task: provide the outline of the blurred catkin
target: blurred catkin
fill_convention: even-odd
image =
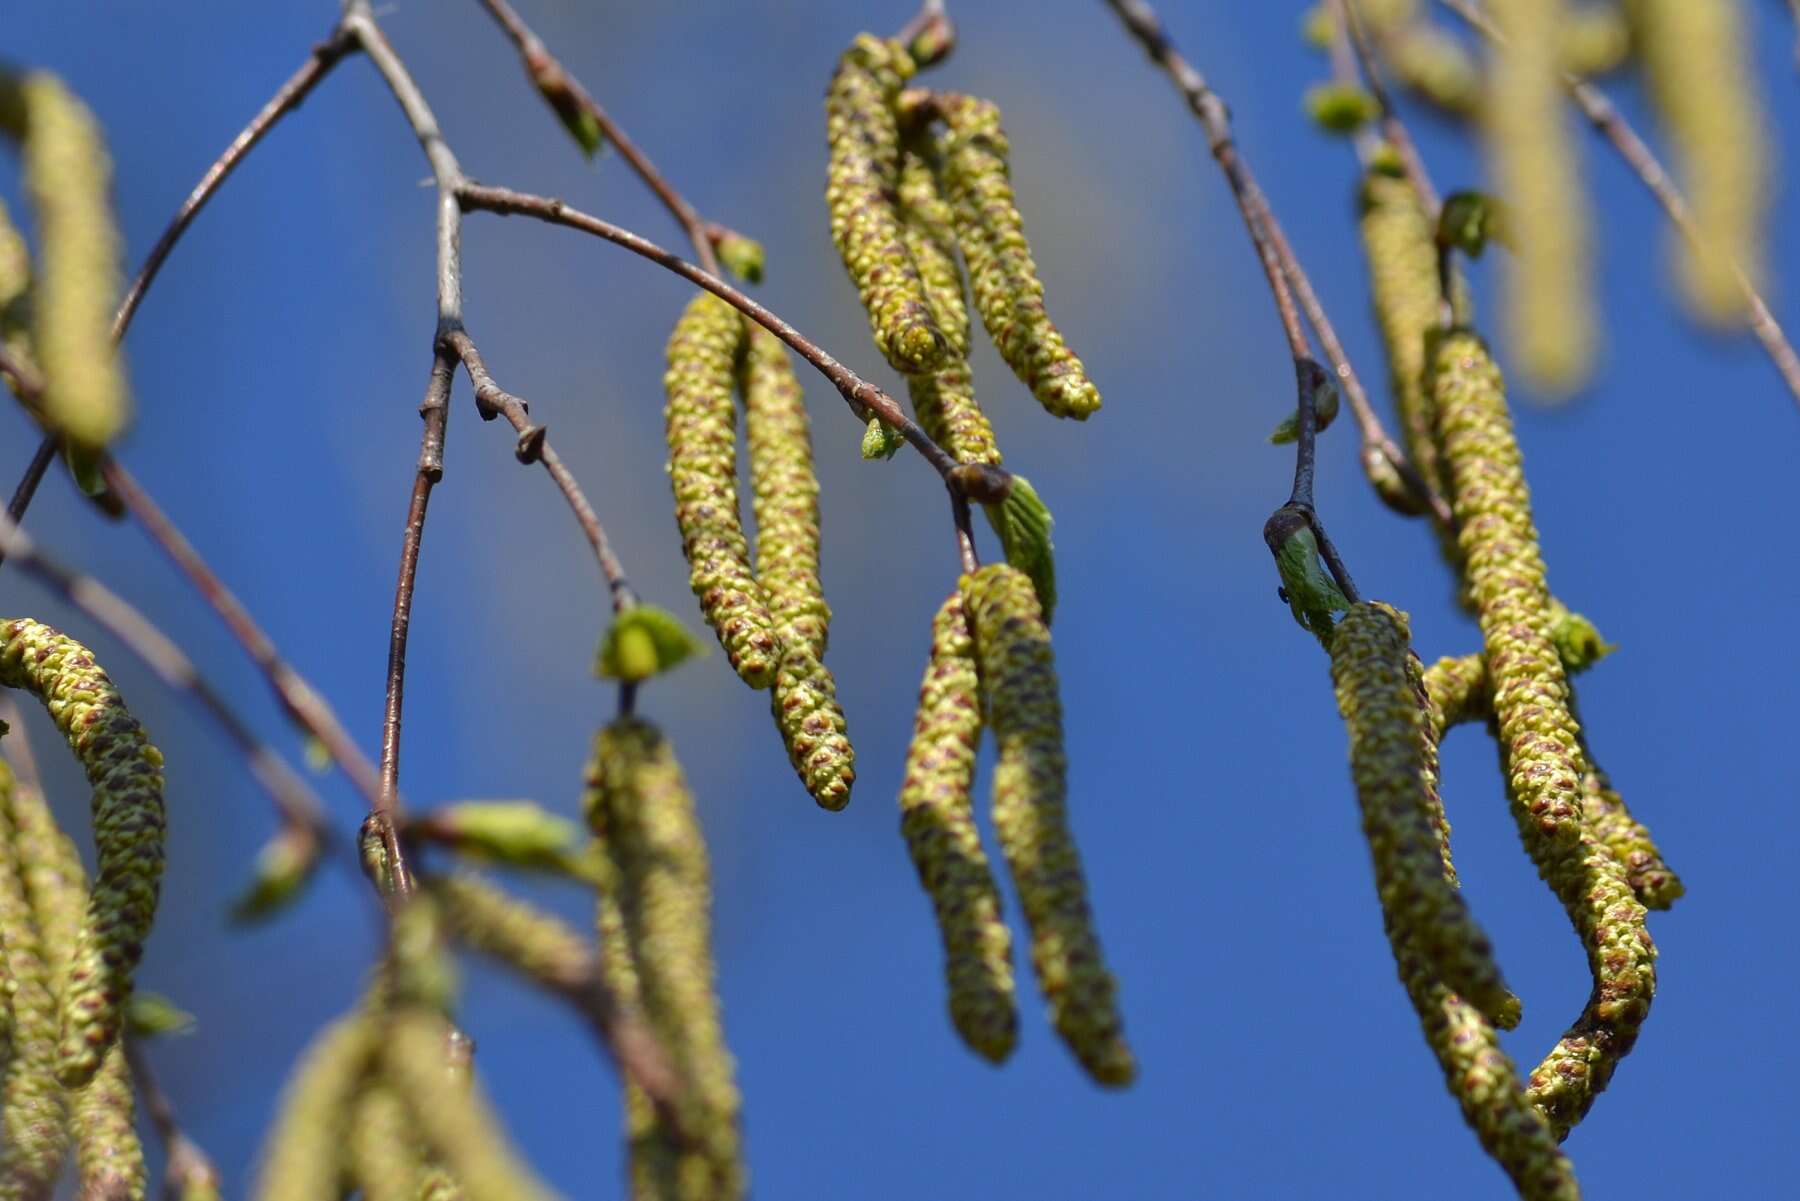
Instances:
[[[99,868],[76,951],[60,990],[59,1076],[74,1088],[91,1079],[119,1034],[134,969],[153,919],[164,862],[164,821],[161,756],[128,711],[113,684],[84,647],[47,626],[26,618],[0,623],[0,683],[32,693],[41,700],[85,770],[92,788],[92,813]]]
[[[0,200],[0,344],[15,358],[36,364],[30,352],[30,292],[32,269],[27,245],[22,235],[13,224],[4,202]]]
[[[826,809],[841,809],[848,801],[855,776],[854,756],[832,674],[824,664],[830,617],[820,578],[819,486],[814,470],[809,426],[800,387],[783,344],[759,326],[752,328],[743,358],[740,383],[744,406],[754,512],[757,526],[755,574],[764,591],[783,654],[771,694],[771,708],[794,769],[815,800]]]
[[[1031,578],[1007,564],[990,564],[961,580],[962,601],[972,627],[986,721],[999,748],[993,788],[993,822],[1031,931],[1033,963],[1055,1028],[1091,1076],[1104,1085],[1122,1086],[1134,1079],[1135,1063],[1124,1037],[1116,999],[1117,985],[1103,960],[1068,819],[1061,705],[1050,635]]]
[[[1743,321],[1747,301],[1737,272],[1741,269],[1753,287],[1762,288],[1764,271],[1764,215],[1769,195],[1769,148],[1764,132],[1753,67],[1737,0],[1629,0],[1628,9],[1637,35],[1652,96],[1673,143],[1692,210],[1698,238],[1680,245],[1680,280],[1691,307],[1701,318],[1725,326]]]
[[[939,93],[934,106],[947,127],[937,146],[943,165],[942,177],[959,245],[967,266],[976,308],[1001,357],[1047,411],[1056,416],[1084,420],[1101,406],[1101,395],[1045,310],[1044,294],[1010,182],[1007,143],[997,106],[988,101],[952,93]]]
[[[0,761],[0,1021],[8,1036],[0,1039],[0,1201],[41,1201],[48,1197],[66,1150],[64,1095],[55,1073],[57,1020],[50,953],[43,944],[27,884],[27,864],[44,863],[52,820],[40,797],[14,780],[10,767]]]
[[[262,1158],[253,1195],[259,1201],[338,1201],[346,1164],[345,1155],[353,1104],[364,1075],[372,1065],[382,1033],[372,1017],[360,1013],[340,1020],[318,1036],[306,1050],[287,1086]]]
[[[1570,709],[1570,690],[1553,637],[1555,617],[1501,375],[1478,336],[1457,330],[1436,340],[1430,370],[1440,443],[1452,483],[1451,499],[1465,561],[1464,587],[1475,603],[1492,683],[1493,707],[1502,745],[1511,747],[1509,790],[1533,844],[1570,846],[1577,837],[1581,814],[1578,727]]]
[[[934,617],[929,661],[924,676],[900,794],[901,828],[919,878],[933,903],[944,947],[951,1020],[967,1045],[995,1063],[1005,1060],[1017,1042],[1017,1020],[1010,935],[1002,918],[1000,895],[977,831],[972,808],[972,787],[982,722],[979,681],[973,645],[960,593],[951,594]]]
[[[1435,794],[1435,740],[1429,737],[1424,691],[1405,615],[1378,601],[1353,605],[1338,624],[1331,640],[1332,671],[1339,706],[1350,735],[1351,764],[1383,913],[1439,980],[1471,1003],[1492,1022],[1508,1029],[1518,1024],[1520,1005],[1505,985],[1488,940],[1444,867],[1442,807]]]
[[[103,1057],[98,1070],[85,1086],[71,1091],[69,1104],[71,1129],[76,1155],[80,1198],[84,1201],[145,1201],[147,1176],[142,1147],[134,1129],[134,1104],[131,1078],[122,1042],[115,1042]]]
[[[349,1174],[360,1189],[363,1201],[417,1201],[424,1172],[417,1133],[403,1102],[390,1086],[378,1084],[365,1088],[356,1099],[349,1131]]]
[[[664,376],[669,469],[684,552],[690,567],[690,585],[737,674],[754,689],[768,688],[774,681],[782,649],[762,590],[753,573],[737,500],[735,410],[732,395],[736,361],[743,348],[744,326],[735,309],[703,291],[684,309],[667,345],[668,370]]]
[[[110,207],[111,165],[102,134],[90,111],[53,75],[41,71],[15,77],[0,70],[0,129],[22,142],[23,177],[38,225],[42,259],[33,298],[33,345],[45,382],[43,405],[46,422],[79,446],[93,451],[107,446],[129,420],[130,400],[122,364],[111,337],[112,313],[121,291],[122,241]]]
[[[912,60],[901,44],[862,33],[843,54],[828,86],[826,101],[829,156],[826,195],[833,239],[868,314],[876,345],[895,369],[907,374],[935,372],[954,351],[928,303],[919,271],[908,252],[894,200],[900,172],[899,130],[894,106],[902,86],[915,70]]]
[[[634,1196],[644,1200],[722,1201],[743,1196],[746,1188],[739,1129],[740,1100],[720,1018],[711,951],[710,878],[706,849],[692,799],[669,741],[641,718],[622,717],[599,732],[587,773],[585,811],[608,864],[600,914],[604,971],[623,1003],[637,1002],[673,1063],[682,1087],[680,1118],[686,1145],[635,1089],[628,1089],[628,1120],[632,1137]]]
[[[1483,114],[1495,186],[1509,203],[1515,240],[1507,298],[1508,332],[1523,373],[1539,388],[1564,394],[1584,384],[1590,368],[1596,328],[1588,282],[1592,279],[1587,203],[1569,124],[1559,60],[1565,9],[1562,0],[1491,0],[1489,7],[1507,38],[1497,49]]]
[[[436,900],[450,938],[471,950],[497,960],[549,990],[564,992],[584,987],[596,971],[596,952],[589,942],[558,917],[537,909],[474,873],[460,872],[428,880],[427,891]]]

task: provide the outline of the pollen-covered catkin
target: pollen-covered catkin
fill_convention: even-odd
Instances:
[[[644,1014],[671,1060],[682,1086],[681,1122],[689,1141],[680,1148],[652,1113],[632,1113],[634,1190],[640,1198],[672,1198],[678,1201],[722,1201],[743,1196],[746,1188],[739,1129],[740,1100],[720,1018],[710,943],[710,875],[704,842],[691,797],[670,743],[650,723],[626,716],[600,731],[588,770],[585,806],[589,823],[605,853],[608,882],[603,888],[602,938],[608,983],[632,985]],[[613,958],[623,949],[630,954],[628,975]],[[638,1132],[646,1131],[641,1160]]]
[[[349,1174],[360,1189],[363,1201],[418,1201],[423,1172],[417,1133],[402,1101],[389,1085],[375,1084],[365,1088],[357,1098],[350,1126]]]
[[[833,239],[869,316],[874,342],[895,369],[907,374],[936,371],[954,351],[928,304],[919,271],[908,252],[894,201],[900,169],[899,131],[894,107],[902,85],[915,69],[910,57],[901,44],[863,33],[843,54],[828,86],[826,102],[829,157],[826,195]]]
[[[258,1171],[254,1197],[259,1201],[338,1201],[346,1162],[344,1157],[353,1100],[377,1052],[381,1032],[371,1018],[359,1013],[338,1021],[310,1043],[287,1086]]]
[[[511,895],[488,880],[469,872],[430,878],[426,890],[436,900],[451,939],[470,949],[505,964],[530,979],[551,990],[566,990],[581,987],[596,971],[596,948],[562,920]]]
[[[980,689],[973,642],[959,591],[944,601],[933,620],[930,656],[923,681],[900,794],[901,829],[921,882],[933,903],[944,946],[950,1017],[968,1046],[997,1064],[1010,1055],[1017,1041],[1017,1018],[1010,935],[1002,917],[1000,895],[973,819],[972,790],[977,748],[982,727]]]
[[[1769,149],[1765,142],[1753,71],[1737,3],[1696,3],[1691,0],[1630,0],[1629,7],[1642,51],[1651,94],[1670,133],[1691,205],[1698,238],[1680,246],[1681,281],[1692,308],[1703,318],[1726,325],[1742,319],[1747,304],[1739,269],[1757,286],[1763,273],[1764,243],[1763,218],[1768,197]]]
[[[1056,416],[1084,420],[1101,407],[1101,395],[1045,310],[1043,291],[1011,187],[1008,163],[1009,146],[1001,126],[999,109],[989,101],[946,92],[937,96],[937,108],[947,127],[939,142],[944,182],[977,310],[1001,357],[1047,411]]]
[[[686,307],[668,342],[665,415],[671,483],[692,589],[737,674],[754,689],[772,685],[782,652],[761,586],[753,573],[737,500],[735,410],[732,395],[735,363],[743,347],[744,325],[735,310],[709,293],[700,293]]]
[[[57,1021],[51,961],[36,921],[27,884],[28,865],[44,864],[52,819],[40,796],[15,782],[9,767],[0,761],[0,1012],[10,1016],[5,1039],[0,1039],[0,1201],[39,1201],[50,1193],[66,1149],[64,1095],[55,1073]]]
[[[1441,807],[1434,788],[1435,754],[1429,764],[1425,754],[1436,745],[1429,735],[1423,690],[1406,617],[1383,603],[1367,602],[1350,607],[1331,638],[1332,673],[1339,705],[1350,734],[1351,764],[1383,912],[1441,980],[1499,1026],[1510,1028],[1519,1021],[1519,1002],[1506,988],[1488,940],[1443,866]]]
[[[148,1180],[141,1143],[135,1131],[132,1083],[122,1043],[115,1043],[106,1053],[97,1072],[86,1085],[71,1092],[69,1104],[71,1132],[75,1149],[79,1183],[78,1192],[83,1201],[145,1201]]]
[[[813,465],[810,433],[800,387],[784,347],[773,335],[759,327],[752,329],[743,359],[741,382],[757,532],[756,568],[782,648],[782,661],[772,689],[771,708],[794,769],[814,798],[824,809],[841,809],[848,801],[855,776],[854,756],[832,674],[823,664],[830,618],[820,579],[818,484]]]
[[[1464,587],[1476,606],[1492,688],[1494,712],[1502,745],[1510,749],[1509,791],[1524,820],[1529,818],[1531,842],[1569,846],[1577,839],[1581,819],[1579,730],[1570,708],[1570,689],[1552,636],[1555,617],[1501,375],[1480,338],[1463,330],[1437,339],[1430,369],[1440,442],[1452,483],[1451,500],[1465,562]]]
[[[1100,1083],[1119,1087],[1133,1080],[1136,1065],[1124,1037],[1116,999],[1117,983],[1104,965],[1076,849],[1068,823],[1062,716],[1052,645],[1034,586],[1026,574],[1006,564],[991,564],[961,580],[962,603],[972,626],[986,724],[993,731],[998,751],[993,788],[993,821],[1031,932],[1033,964],[1055,1028],[1091,1076]]]
[[[1647,909],[1668,910],[1685,892],[1685,885],[1664,860],[1648,829],[1631,814],[1622,796],[1613,786],[1607,774],[1593,763],[1591,751],[1588,755],[1588,768],[1583,780],[1584,819],[1595,836],[1621,864],[1636,897]]]
[[[1497,189],[1508,201],[1516,236],[1507,301],[1508,328],[1522,371],[1539,386],[1564,393],[1583,384],[1590,368],[1594,341],[1587,205],[1572,138],[1559,60],[1565,6],[1562,0],[1498,0],[1489,6],[1507,39],[1496,53],[1483,115]]]
[[[92,1078],[118,1036],[135,966],[153,919],[164,862],[164,824],[161,755],[126,709],[114,685],[84,647],[47,626],[26,618],[0,622],[0,684],[28,691],[41,700],[86,771],[90,784],[98,869],[82,932],[60,994],[59,1077],[72,1088]]]
[[[108,444],[128,420],[130,403],[124,371],[111,335],[112,313],[120,292],[122,241],[110,207],[111,166],[102,134],[91,112],[53,75],[40,71],[16,77],[0,72],[0,129],[21,140],[24,180],[37,220],[41,249],[41,267],[33,299],[33,345],[45,378],[44,411],[47,422],[82,448],[99,449]]]

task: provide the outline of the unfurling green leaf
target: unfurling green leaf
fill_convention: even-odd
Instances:
[[[231,910],[232,920],[242,923],[252,922],[272,916],[296,898],[319,864],[321,845],[312,831],[297,826],[283,830],[259,851],[250,885],[234,903]]]
[[[715,249],[721,264],[733,275],[746,282],[755,284],[762,282],[765,265],[765,250],[758,241],[734,232],[727,232],[717,240]]]
[[[585,875],[579,866],[580,851],[587,841],[585,832],[571,820],[558,815],[529,800],[463,801],[442,807],[419,819],[414,832],[453,849],[468,859],[516,867],[553,870]]]
[[[693,656],[706,653],[706,649],[675,616],[655,606],[638,605],[617,617],[602,640],[595,665],[596,674],[604,678],[636,682],[670,670]]]
[[[1054,517],[1026,478],[1013,473],[1007,495],[1001,502],[983,505],[984,512],[1003,546],[1008,563],[1026,574],[1032,580],[1047,626],[1051,621],[1056,599],[1056,580],[1052,536]]]
[[[1323,640],[1329,640],[1333,625],[1332,614],[1347,610],[1351,605],[1321,562],[1318,544],[1309,522],[1295,510],[1283,508],[1265,526],[1265,539],[1275,557],[1282,582],[1282,592],[1299,624]]]
[[[876,417],[871,417],[861,444],[861,455],[864,460],[891,459],[904,443],[904,439],[899,432]]]
[[[1440,245],[1452,247],[1474,258],[1479,258],[1490,240],[1509,246],[1510,240],[1505,206],[1497,199],[1484,193],[1472,191],[1458,191],[1444,199],[1439,218],[1437,238]]]
[[[1314,388],[1313,399],[1315,418],[1315,432],[1323,432],[1337,416],[1340,405],[1340,391],[1328,374],[1321,371],[1316,376],[1318,382]],[[1299,434],[1299,415],[1297,411],[1285,417],[1269,436],[1269,443],[1279,445],[1297,441]]]
[[[127,1031],[132,1038],[140,1039],[168,1035],[186,1035],[193,1032],[196,1022],[194,1015],[182,1009],[167,997],[154,992],[136,991],[129,1000],[126,1013]]]

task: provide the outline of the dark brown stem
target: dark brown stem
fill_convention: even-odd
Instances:
[[[1564,73],[1564,84],[1589,123],[1615,150],[1654,197],[1678,232],[1690,243],[1698,243],[1699,235],[1684,197],[1648,145],[1599,88],[1577,76]],[[1762,345],[1787,387],[1800,405],[1800,357],[1763,298],[1740,265],[1734,264],[1734,273],[1748,309],[1747,325]],[[1505,37],[1475,0],[1439,0],[1486,38],[1501,46]]]
[[[190,1189],[209,1189],[212,1195],[218,1194],[219,1174],[210,1157],[181,1130],[172,1102],[161,1086],[136,1040],[127,1038],[124,1042],[125,1052],[138,1096],[164,1146],[166,1154],[165,1180],[169,1199],[185,1196]]]
[[[22,520],[47,470],[57,453],[57,439],[53,436],[47,436],[41,440],[7,507],[7,518],[15,525]]]
[[[495,187],[467,183],[458,194],[465,209],[506,215],[522,215],[586,232],[638,254],[709,291],[773,333],[834,384],[860,422],[875,417],[899,431],[947,482],[956,464],[883,390],[853,372],[776,314],[726,282],[632,232],[575,209],[557,199]]]
[[[971,574],[978,570],[980,563],[973,536],[971,506],[968,499],[958,488],[950,488],[954,524],[961,567],[964,574]]]

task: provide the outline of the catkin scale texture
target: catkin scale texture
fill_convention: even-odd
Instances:
[[[1100,394],[1046,312],[1043,291],[1011,186],[1008,164],[1009,146],[1001,127],[999,110],[991,102],[946,92],[937,96],[937,109],[948,127],[939,141],[944,181],[958,239],[968,269],[975,305],[1001,357],[1047,411],[1056,416],[1084,420],[1101,406]]]
[[[15,783],[10,768],[0,761],[0,1014],[10,1018],[6,1039],[0,1040],[0,1201],[41,1201],[49,1195],[66,1150],[64,1093],[56,1077],[57,1014],[52,981],[52,955],[40,931],[28,887],[28,865],[51,871],[53,820],[41,797]]]
[[[782,652],[761,586],[753,574],[737,501],[735,410],[732,398],[735,364],[743,346],[743,325],[735,310],[708,293],[701,293],[686,307],[668,342],[665,415],[670,474],[677,519],[690,572],[690,585],[737,674],[754,689],[772,685]]]
[[[32,693],[42,701],[85,770],[92,788],[92,812],[99,867],[81,934],[60,995],[59,1075],[68,1086],[77,1087],[92,1078],[119,1034],[132,975],[153,918],[164,861],[164,821],[161,755],[126,709],[116,689],[85,648],[50,627],[24,618],[0,622],[0,683]]]
[[[1444,867],[1448,860],[1441,846],[1446,830],[1433,778],[1436,774],[1435,740],[1429,737],[1425,697],[1405,615],[1374,601],[1351,606],[1332,634],[1330,649],[1338,703],[1350,735],[1351,764],[1383,913],[1429,965],[1431,973],[1499,1026],[1512,1027],[1519,1021],[1519,1003],[1505,986],[1488,941]]]
[[[901,88],[915,67],[901,44],[863,34],[843,54],[828,86],[826,103],[829,156],[826,196],[833,239],[869,316],[874,342],[892,366],[905,374],[936,371],[954,351],[927,302],[923,281],[907,249],[894,200],[900,168],[899,131],[894,107]]]
[[[1123,1035],[1114,979],[1104,965],[1069,824],[1066,803],[1066,765],[1058,684],[1049,632],[1029,576],[1008,564],[991,564],[962,579],[962,601],[972,627],[986,721],[999,748],[993,787],[993,821],[1031,932],[1033,964],[1055,1028],[1091,1076],[1104,1085],[1123,1086],[1135,1076],[1135,1063]]]
[[[1533,830],[1531,841],[1567,846],[1577,839],[1581,819],[1579,729],[1570,708],[1570,689],[1552,635],[1554,615],[1519,452],[1500,374],[1479,337],[1457,330],[1438,339],[1432,358],[1432,386],[1441,445],[1452,483],[1451,500],[1465,563],[1464,586],[1475,605],[1482,633],[1499,739],[1509,751],[1509,792]]]
[[[122,1043],[115,1043],[105,1054],[98,1070],[85,1086],[71,1093],[69,1111],[82,1201],[145,1201],[148,1180],[142,1147],[135,1130],[132,1083]]]
[[[363,1201],[419,1201],[423,1170],[416,1132],[402,1100],[389,1086],[377,1084],[366,1087],[356,1099],[349,1131],[349,1174],[361,1191]]]
[[[710,871],[694,805],[670,743],[650,723],[622,717],[599,732],[587,775],[586,814],[605,855],[607,881],[600,913],[604,971],[624,1004],[635,998],[675,1068],[683,1089],[681,1119],[692,1145],[679,1148],[638,1090],[627,1088],[628,1122],[632,1134],[634,1195],[644,1201],[722,1201],[743,1196],[747,1186],[741,1158],[740,1105],[732,1059],[724,1040],[710,947]],[[617,962],[622,951],[629,954],[629,964]]]
[[[977,831],[972,806],[972,788],[981,727],[980,684],[972,640],[960,593],[950,595],[934,616],[930,657],[924,676],[900,794],[901,828],[921,883],[932,900],[944,946],[951,1021],[966,1043],[989,1060],[1000,1063],[1013,1051],[1018,1036],[1010,934],[1002,918],[1000,895]]]

